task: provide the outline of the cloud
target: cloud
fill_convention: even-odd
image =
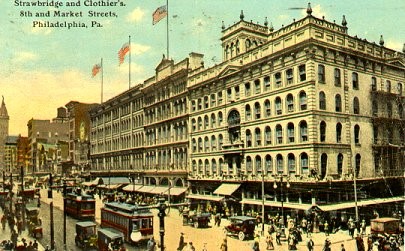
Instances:
[[[17,52],[14,57],[14,61],[18,63],[30,61],[33,61],[37,59],[38,57],[38,55],[31,52],[23,51],[21,52]]]
[[[147,45],[138,44],[134,43],[131,43],[131,52],[132,54],[139,55],[149,50],[150,50],[151,47]]]
[[[404,45],[403,43],[397,40],[387,39],[386,42],[385,46],[388,48],[398,51],[402,51],[402,49]]]
[[[138,7],[133,10],[127,15],[127,21],[130,22],[138,22],[142,20],[146,12],[139,7]]]
[[[326,11],[322,8],[320,4],[318,4],[314,6],[311,6],[312,10],[312,15],[319,18],[325,17],[326,19],[327,17]],[[306,16],[307,15],[306,11],[308,10],[306,8],[301,11],[302,16]]]

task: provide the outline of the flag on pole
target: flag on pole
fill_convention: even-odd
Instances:
[[[167,16],[167,6],[165,5],[163,6],[162,6],[156,9],[152,15],[153,19],[153,20],[152,24],[154,25]]]
[[[118,53],[119,65],[120,65],[124,62],[125,56],[130,50],[130,46],[129,43],[125,43],[119,51]]]
[[[102,68],[100,64],[95,64],[92,69],[92,77],[94,77],[98,74],[101,69]]]

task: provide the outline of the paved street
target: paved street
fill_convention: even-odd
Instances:
[[[181,217],[176,209],[171,209],[168,215],[165,219],[165,245],[168,251],[173,251],[177,249],[180,233],[183,231],[186,243],[192,241],[197,251],[202,250],[205,242],[207,250],[218,250],[225,236],[223,228],[228,224],[228,220],[222,220],[220,228],[216,226],[204,229],[197,229],[191,226],[183,226]],[[60,210],[63,206],[63,202],[61,194],[54,191],[53,198],[54,205],[55,233],[56,246],[58,250],[62,250],[63,215]],[[350,237],[346,231],[340,231],[327,237],[332,241],[332,250],[338,250],[343,242],[347,250],[355,250],[355,242]],[[253,240],[241,241],[235,238],[228,237],[228,250],[248,251],[253,243]],[[76,221],[67,216],[67,246],[68,250],[80,250],[74,246],[74,225]],[[41,212],[43,219],[49,219],[49,206],[44,204],[49,204],[50,200],[47,197],[47,190],[41,190],[41,198],[43,202],[41,208]],[[323,244],[326,237],[324,233],[318,233],[312,235],[315,245],[315,250],[322,250]],[[155,215],[154,220],[154,235],[156,240],[160,240],[159,229],[159,220],[157,216],[157,210],[153,210]],[[100,199],[96,196],[96,221],[100,224],[100,207],[103,205]],[[298,250],[307,250],[306,245],[307,236],[303,236],[303,241],[298,244]],[[265,237],[260,237],[260,250],[266,250]],[[283,241],[282,246],[277,246],[275,250],[287,250],[287,243]],[[50,238],[46,236],[40,242],[46,245]],[[128,250],[145,250],[127,245]],[[49,220],[43,220],[45,226],[49,224]],[[46,229],[44,234],[49,235],[49,229]]]

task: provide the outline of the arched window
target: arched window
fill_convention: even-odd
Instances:
[[[214,159],[212,159],[211,164],[212,170],[212,174],[216,175],[217,173],[217,167],[216,160]]]
[[[227,45],[225,51],[226,59],[229,59],[230,51],[229,45]]]
[[[391,91],[391,81],[387,80],[386,81],[386,92],[390,93]]]
[[[341,176],[343,172],[343,154],[339,153],[337,157],[337,172],[339,176]]]
[[[271,105],[269,100],[265,100],[264,104],[265,110],[265,117],[268,118],[271,116]]]
[[[251,90],[250,83],[248,82],[244,84],[245,88],[245,96],[248,97],[251,95]]]
[[[341,123],[337,123],[336,128],[336,141],[337,143],[341,143],[342,137],[342,125]]]
[[[361,167],[361,156],[360,154],[356,154],[355,161],[356,170],[355,174],[356,172],[356,177],[359,177],[359,175]]]
[[[196,129],[201,130],[202,130],[203,126],[202,119],[201,117],[198,117],[198,128]]]
[[[303,152],[305,153],[301,153],[300,157],[301,171],[302,174],[307,174],[309,173],[308,162],[308,157],[307,153]]]
[[[248,38],[247,40],[246,38],[245,43],[246,50],[249,50],[251,46],[251,42]]]
[[[206,136],[204,139],[204,150],[205,152],[209,152],[210,147],[209,142],[209,138]]]
[[[223,116],[222,112],[219,112],[218,115],[218,126],[221,126],[223,121]]]
[[[306,93],[305,91],[301,91],[299,95],[300,105],[300,110],[307,110],[307,98]]]
[[[200,175],[203,171],[203,164],[202,160],[199,160],[198,165],[198,173],[200,173]]]
[[[295,157],[294,154],[290,153],[288,155],[288,171],[289,175],[294,175],[296,171]]]
[[[286,71],[286,75],[287,85],[293,84],[294,80],[293,79],[293,69],[287,69]]]
[[[320,140],[321,142],[325,142],[326,140],[326,125],[325,121],[321,121],[320,126]]]
[[[338,112],[342,112],[342,107],[341,96],[338,94],[336,94],[335,99],[335,111]]]
[[[275,102],[275,107],[276,113],[277,115],[281,115],[282,113],[282,108],[281,99],[280,97],[276,97]]]
[[[279,123],[276,127],[276,134],[277,142],[278,144],[282,144],[283,142],[283,136],[282,127]]]
[[[359,136],[360,132],[360,126],[356,124],[354,127],[354,138],[355,144],[359,144],[360,142],[359,138],[360,134]]]
[[[353,113],[356,114],[360,114],[360,110],[359,99],[356,97],[354,97],[353,102]]]
[[[204,129],[208,129],[209,127],[209,119],[208,115],[205,115],[204,118]]]
[[[212,135],[211,138],[211,145],[212,151],[216,151],[217,147],[217,144],[215,135]]]
[[[267,175],[272,174],[273,170],[272,163],[272,157],[270,155],[266,155],[265,160],[265,168]]]
[[[336,68],[335,67],[334,74],[334,85],[338,87],[342,86],[341,85],[341,78],[340,69]]]
[[[271,145],[271,128],[268,126],[266,126],[265,131],[265,145]]]
[[[255,146],[261,146],[261,133],[260,128],[256,128],[255,131]]]
[[[252,137],[251,132],[248,128],[248,130],[246,130],[246,146],[248,147],[252,147]]]
[[[308,141],[308,135],[307,122],[305,121],[301,121],[299,125],[300,127],[300,138],[301,142],[305,142]]]
[[[255,119],[260,119],[261,115],[261,107],[259,103],[260,102],[256,102],[255,105],[255,109],[254,107],[255,111]]]
[[[204,165],[205,163],[204,168],[205,175],[210,175],[210,169],[209,160],[206,159]]]
[[[289,143],[293,143],[294,141],[294,124],[292,123],[288,123],[287,128],[287,133],[288,141]]]
[[[198,152],[202,152],[203,151],[202,138],[198,138]]]
[[[262,166],[262,160],[260,156],[258,154],[255,158],[255,163],[256,173],[258,174],[262,174],[263,167]]]
[[[321,170],[320,179],[322,179],[326,176],[327,168],[328,161],[328,157],[326,153],[323,153],[321,156]]]
[[[215,128],[216,126],[216,118],[214,113],[212,113],[211,116],[211,128]]]
[[[246,171],[249,173],[253,172],[252,171],[252,160],[250,156],[247,156],[246,159]]]
[[[240,52],[240,45],[239,40],[237,40],[235,46],[236,50],[236,54],[237,56]]]
[[[324,92],[322,90],[319,94],[319,109],[322,110],[326,110],[326,97]]]
[[[196,130],[196,121],[193,117],[192,122],[192,132],[195,132]]]
[[[192,141],[192,151],[195,152],[197,151],[197,144],[196,139],[193,138]]]
[[[261,92],[261,86],[259,78],[258,80],[257,78],[254,82],[255,88],[255,92],[256,94],[260,94]]]
[[[286,100],[287,108],[288,112],[293,112],[294,110],[294,99],[292,94],[288,94],[286,98]]]
[[[192,162],[192,167],[193,173],[196,173],[197,171],[197,163],[194,159]]]
[[[218,150],[222,150],[223,140],[223,135],[221,134],[219,134],[218,139]]]
[[[246,105],[245,108],[245,119],[246,121],[250,121],[251,119],[251,110],[250,105]]]
[[[277,160],[277,172],[278,174],[282,174],[284,173],[284,169],[283,158],[281,154],[278,154],[276,158]]]

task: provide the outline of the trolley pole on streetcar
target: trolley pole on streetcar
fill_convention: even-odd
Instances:
[[[51,250],[55,250],[54,235],[54,228],[53,211],[53,199],[52,190],[53,182],[52,173],[50,173],[48,192],[48,198],[51,199],[50,204],[50,230],[51,246]]]
[[[165,211],[167,206],[166,206],[164,197],[159,197],[159,201],[158,208],[159,212],[158,214],[160,226],[160,231],[159,229],[160,237],[160,250],[163,251],[165,250],[164,240],[165,228],[164,219],[166,215]]]
[[[63,226],[63,244],[64,250],[67,250],[66,241],[66,197],[67,193],[66,184],[66,179],[64,179],[63,182],[63,216],[64,214],[63,221],[64,225]]]

